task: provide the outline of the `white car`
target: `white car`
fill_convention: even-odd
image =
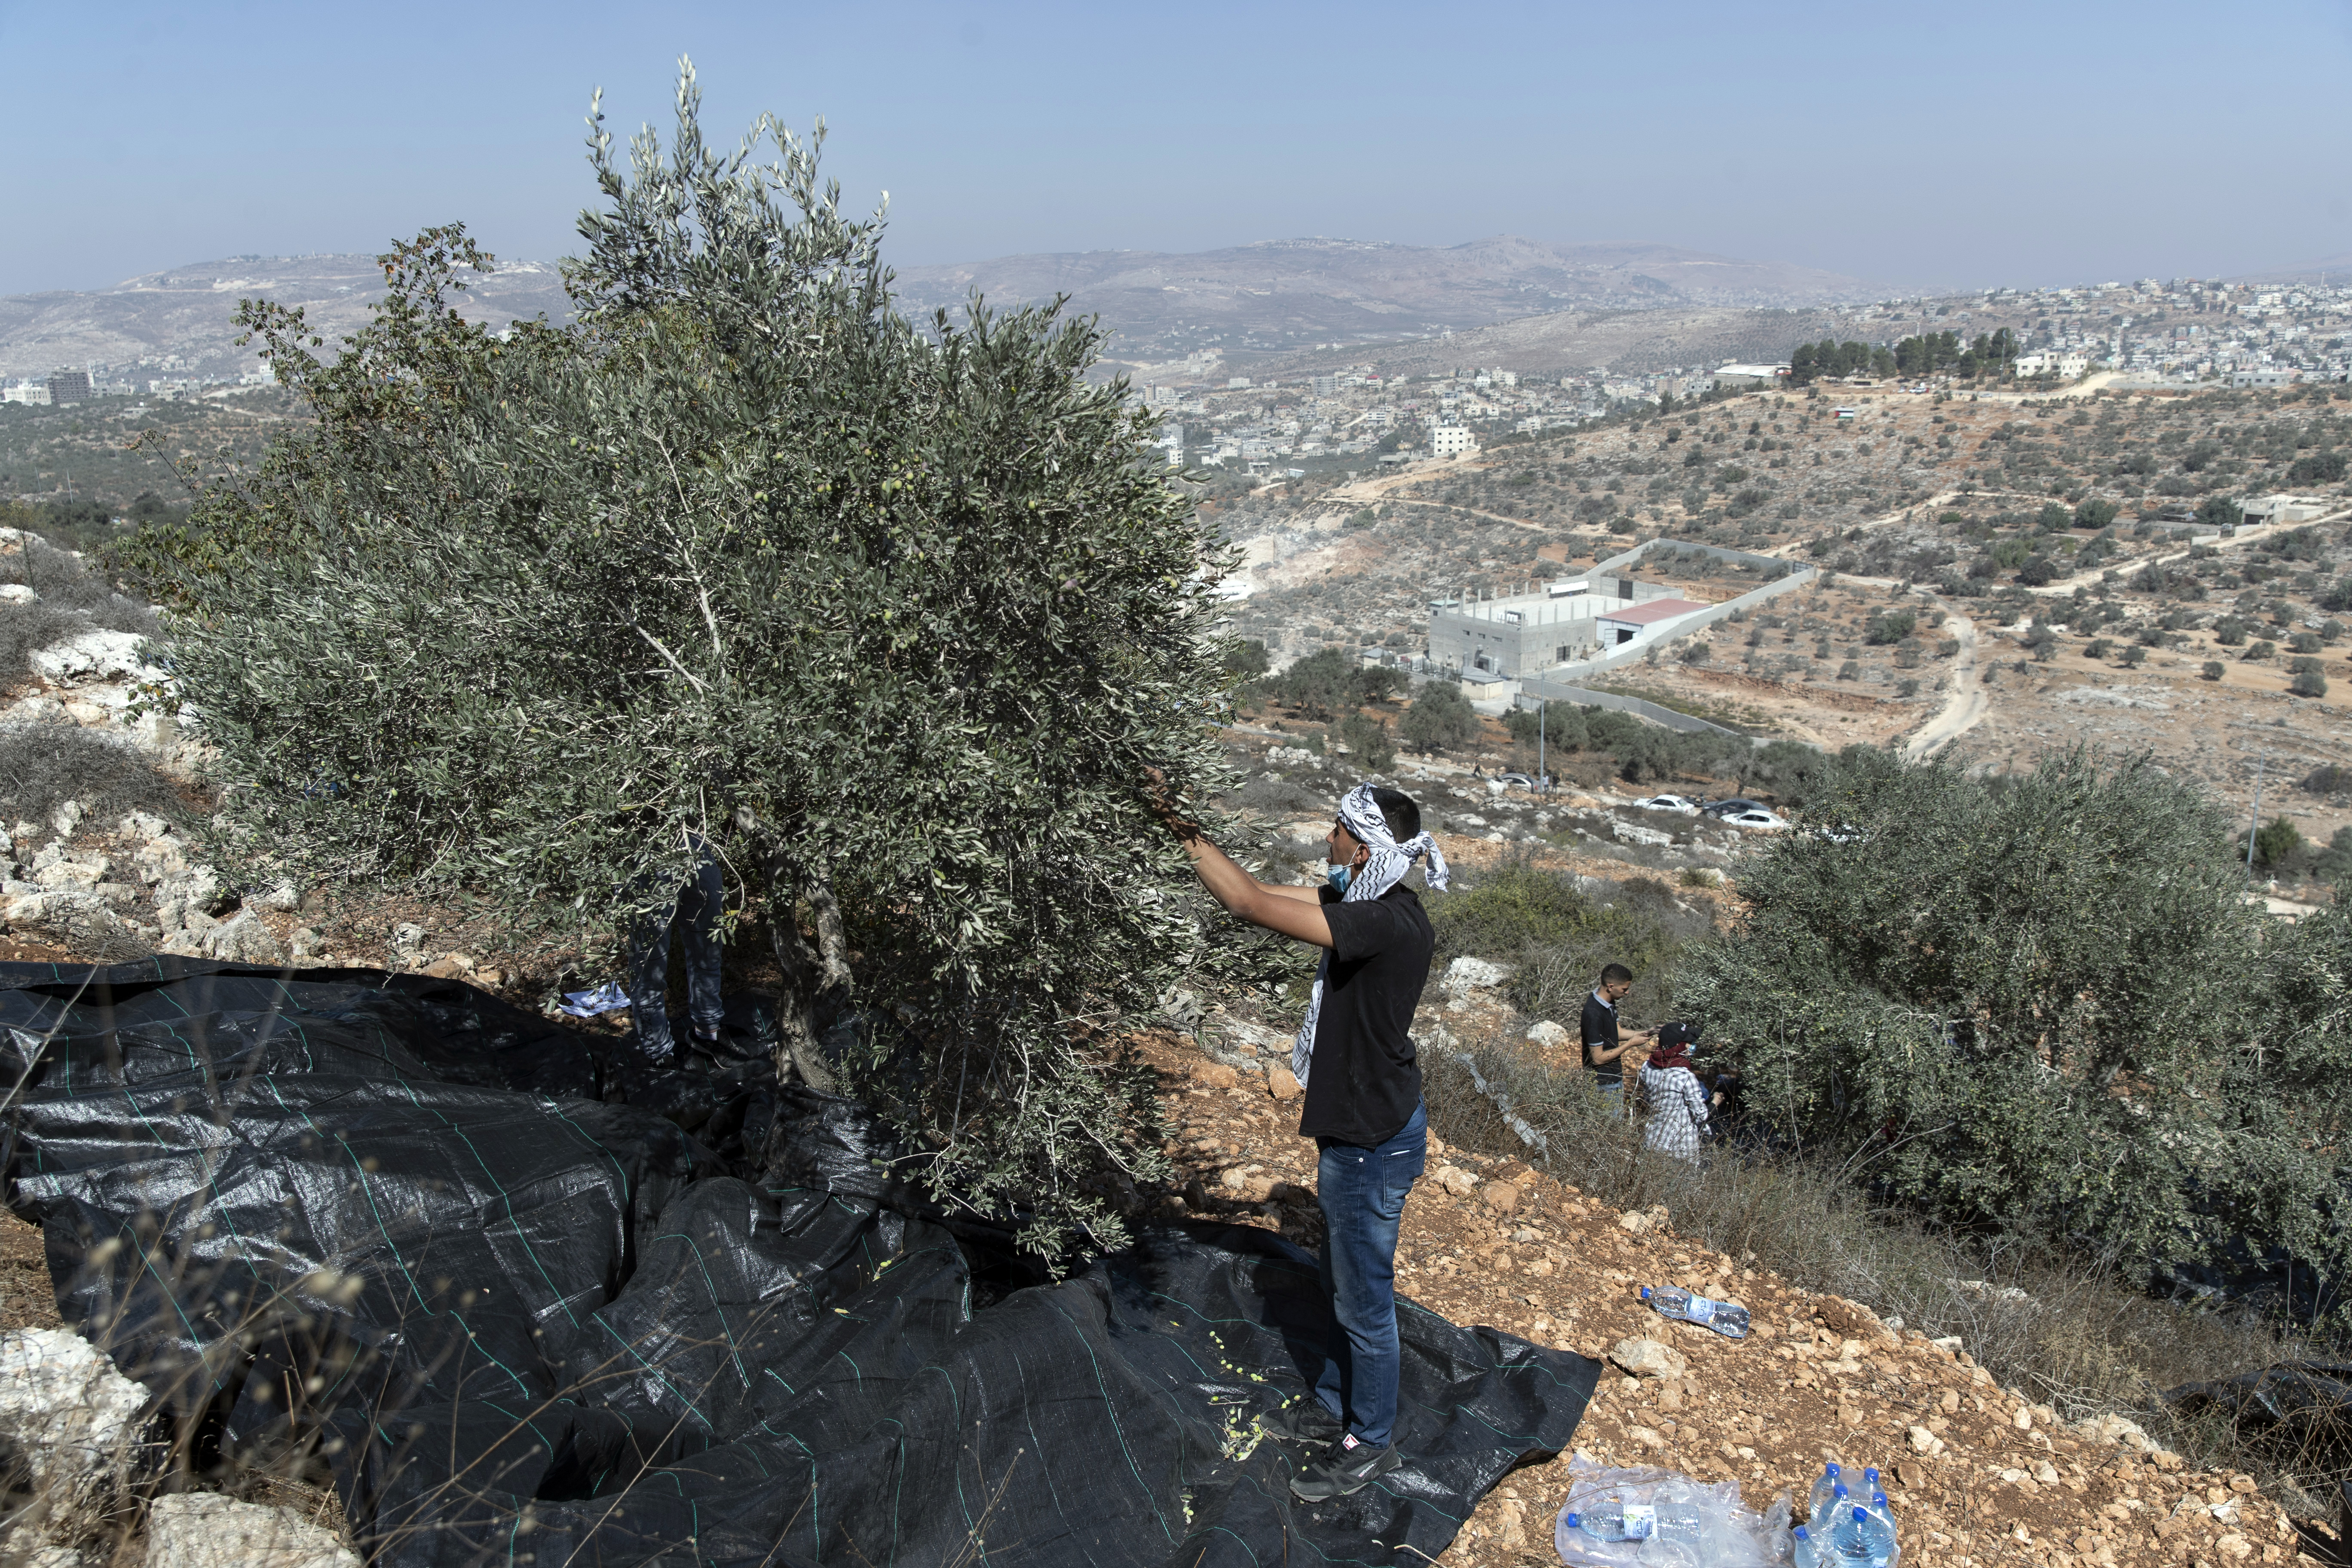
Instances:
[[[1732,826],[1752,829],[1771,831],[1785,830],[1790,825],[1787,820],[1770,810],[1757,807],[1724,816],[1721,820]]]
[[[1662,794],[1636,800],[1632,804],[1638,808],[1664,811],[1691,816],[1698,816],[1700,808],[1697,803],[1681,795],[1670,794]]]

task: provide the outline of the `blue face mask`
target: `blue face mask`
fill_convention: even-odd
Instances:
[[[1349,885],[1352,876],[1352,866],[1327,866],[1327,879],[1329,884],[1338,893],[1344,896]]]

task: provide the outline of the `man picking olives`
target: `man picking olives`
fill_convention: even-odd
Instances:
[[[1325,949],[1306,1016],[1293,1047],[1293,1069],[1305,1089],[1299,1135],[1315,1139],[1320,1152],[1317,1188],[1326,1227],[1320,1279],[1332,1313],[1325,1363],[1310,1398],[1264,1420],[1272,1436],[1320,1447],[1290,1482],[1301,1500],[1318,1501],[1356,1492],[1401,1463],[1393,1445],[1401,1363],[1394,1302],[1394,1258],[1404,1202],[1426,1159],[1426,1115],[1415,1048],[1408,1031],[1426,981],[1435,943],[1430,921],[1404,878],[1416,859],[1428,856],[1427,885],[1441,891],[1448,885],[1445,863],[1410,796],[1366,784],[1345,795],[1327,840],[1328,868],[1324,888],[1269,886],[1252,878],[1163,797],[1159,812],[1186,847],[1207,890],[1234,916]]]

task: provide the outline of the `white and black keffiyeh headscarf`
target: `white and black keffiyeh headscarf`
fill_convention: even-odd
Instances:
[[[1353,874],[1341,901],[1377,900],[1395,886],[1423,855],[1428,857],[1427,886],[1441,891],[1447,888],[1449,874],[1444,858],[1432,835],[1424,831],[1401,845],[1393,837],[1375,799],[1374,787],[1367,783],[1349,791],[1339,804],[1338,821],[1370,851],[1365,865]],[[1307,1081],[1326,982],[1332,953],[1326,949],[1319,965],[1304,1021],[1293,1043],[1293,1073],[1302,1086]]]

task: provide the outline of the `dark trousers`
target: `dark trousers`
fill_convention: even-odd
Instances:
[[[674,1048],[666,987],[673,932],[683,937],[685,950],[689,1017],[694,1027],[708,1032],[717,1031],[725,1017],[721,995],[721,952],[715,930],[725,901],[722,870],[706,845],[699,845],[701,858],[674,902],[633,921],[627,932],[626,984],[636,1036],[644,1051],[656,1058],[669,1056]]]
[[[1390,1445],[1397,1415],[1401,1363],[1394,1300],[1394,1259],[1405,1198],[1425,1166],[1427,1110],[1421,1105],[1402,1131],[1375,1148],[1324,1142],[1318,1165],[1318,1199],[1327,1229],[1320,1270],[1322,1289],[1333,1314],[1326,1363],[1315,1389],[1318,1398],[1360,1442],[1378,1447]]]

